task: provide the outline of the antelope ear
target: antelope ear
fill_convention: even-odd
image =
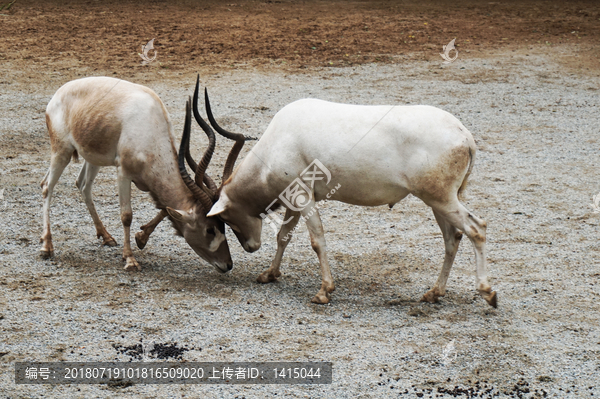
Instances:
[[[208,213],[207,215],[208,217],[213,216],[220,214],[226,210],[228,206],[228,202],[226,198],[227,197],[222,197],[216,202]]]
[[[192,213],[186,211],[178,210],[172,209],[174,208],[167,207],[166,210],[170,217],[175,220],[179,222],[190,224],[192,224],[194,220],[194,217]]]

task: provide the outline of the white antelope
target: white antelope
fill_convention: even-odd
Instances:
[[[253,252],[260,248],[262,223],[265,212],[279,205],[286,207],[285,220],[277,236],[277,251],[271,266],[258,277],[258,282],[267,283],[275,280],[281,275],[280,264],[291,233],[301,216],[306,220],[312,246],[319,259],[323,284],[312,301],[321,304],[328,303],[334,286],[327,258],[324,231],[314,202],[329,199],[355,205],[376,206],[387,204],[391,207],[411,193],[431,207],[442,232],[446,248],[444,263],[436,285],[423,296],[422,301],[435,302],[445,294],[446,284],[463,231],[474,245],[477,275],[475,287],[491,306],[497,307],[497,297],[487,280],[485,244],[487,224],[467,210],[459,200],[459,195],[465,187],[474,162],[476,147],[471,133],[451,114],[431,106],[369,106],[338,104],[314,99],[304,99],[288,105],[277,113],[260,140],[231,175],[225,175],[219,198],[207,215],[219,217],[232,228],[246,251]],[[218,126],[211,112],[208,97],[205,92],[207,114],[214,129],[228,137],[233,135]],[[310,167],[320,166],[311,170],[313,186],[302,185],[303,174]],[[330,176],[321,180],[313,178],[325,168]]]
[[[125,269],[141,269],[132,252],[130,241],[130,226],[132,222],[130,199],[132,182],[142,191],[149,192],[161,212],[136,235],[137,247],[144,248],[150,234],[162,219],[169,216],[178,234],[182,235],[195,252],[222,272],[232,269],[232,262],[225,236],[224,223],[217,218],[205,216],[215,200],[211,193],[218,189],[205,172],[215,148],[215,136],[211,129],[205,130],[209,138],[209,144],[199,165],[196,165],[189,153],[188,145],[191,126],[190,101],[186,103],[186,117],[182,143],[178,155],[175,146],[175,140],[169,115],[163,103],[153,91],[143,86],[118,79],[105,77],[91,77],[68,82],[56,92],[46,108],[46,121],[51,143],[51,162],[49,170],[41,183],[44,201],[43,212],[43,228],[41,253],[44,258],[54,256],[49,216],[53,188],[72,157],[82,156],[85,161],[76,182],[95,225],[98,238],[102,237],[104,245],[115,246],[116,242],[103,225],[96,211],[92,198],[92,184],[101,166],[113,166],[117,168],[119,198],[124,235],[123,257],[126,262]],[[184,157],[195,172],[195,181],[189,176],[184,163]],[[193,99],[197,101],[198,81]]]

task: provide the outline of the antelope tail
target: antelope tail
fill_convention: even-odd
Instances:
[[[474,162],[474,148],[470,147],[469,148],[469,163],[468,167],[467,172],[460,187],[459,187],[457,195],[458,195],[459,200],[463,200],[463,193],[467,186],[468,180],[468,178],[472,170]]]

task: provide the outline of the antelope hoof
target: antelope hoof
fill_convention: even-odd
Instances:
[[[141,267],[137,261],[133,257],[130,257],[126,258],[126,264],[124,268],[124,270],[129,271],[141,271]]]
[[[484,298],[487,302],[490,305],[494,308],[497,308],[497,295],[495,291],[492,291],[491,293],[486,296],[484,296]]]
[[[148,239],[148,238],[143,231],[142,231],[135,233],[135,238],[137,246],[140,249],[144,249],[147,243]]]
[[[97,233],[97,238],[102,238],[103,240],[103,245],[112,247],[117,246],[117,242],[116,241],[108,232],[104,231],[105,232]]]
[[[40,255],[42,259],[46,259],[50,258],[54,256],[54,252],[52,249],[46,250],[48,249],[41,249],[40,251]]]
[[[111,247],[113,247],[117,246],[117,242],[116,241],[113,237],[109,236],[108,238],[104,238],[103,241],[103,245]]]
[[[421,299],[421,302],[437,303],[440,296],[444,296],[445,295],[439,292],[438,288],[434,288],[430,290],[425,294],[423,296]]]
[[[278,271],[274,273],[268,272],[270,271],[265,271],[258,276],[257,281],[258,282],[264,284],[276,281],[279,276],[280,278],[281,274],[282,273]]]
[[[421,299],[421,302],[437,303],[439,297],[432,292],[433,291],[428,291],[426,294],[425,293]]]
[[[326,304],[330,302],[330,298],[329,293],[325,292],[321,290],[312,298],[311,302],[317,304]]]

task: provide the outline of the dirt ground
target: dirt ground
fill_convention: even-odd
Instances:
[[[7,12],[10,17],[1,17],[0,60],[16,60],[62,71],[84,68],[105,69],[121,74],[138,69],[139,60],[136,55],[148,40],[156,37],[155,45],[161,68],[187,70],[202,66],[224,67],[234,65],[285,65],[295,68],[322,66],[348,66],[366,63],[394,62],[394,56],[405,54],[418,59],[436,59],[442,45],[457,37],[456,48],[473,56],[501,51],[508,47],[549,46],[562,44],[591,45],[598,43],[600,6],[596,1],[441,1],[437,0],[424,2],[407,1],[239,1],[232,3],[221,1],[104,1],[94,0],[65,2],[20,0]]]
[[[18,1],[0,16],[0,363],[0,396],[11,398],[197,397],[220,398],[307,397],[323,398],[446,397],[596,397],[600,394],[599,217],[590,204],[600,191],[600,132],[598,90],[600,82],[600,4],[592,1],[458,1],[454,2],[372,1],[196,1]],[[499,293],[499,309],[491,309],[474,291],[473,247],[463,239],[448,285],[448,294],[437,304],[419,303],[420,296],[434,283],[443,261],[443,239],[429,208],[412,196],[393,207],[365,208],[326,203],[321,210],[336,287],[329,306],[310,304],[320,282],[317,260],[304,229],[297,233],[285,254],[279,283],[258,285],[255,277],[270,264],[276,245],[273,232],[265,226],[261,251],[247,255],[227,230],[235,269],[223,276],[200,260],[166,222],[158,227],[144,251],[134,250],[144,271],[132,274],[122,270],[121,247],[105,248],[96,240],[92,223],[74,183],[81,165],[70,164],[56,187],[51,214],[56,257],[45,261],[38,256],[42,201],[39,183],[49,164],[49,145],[44,120],[45,106],[59,86],[81,76],[108,75],[152,87],[167,106],[179,138],[183,124],[183,105],[198,72],[211,93],[211,102],[223,126],[259,137],[279,108],[298,98],[314,97],[341,102],[371,104],[430,104],[454,113],[474,135],[479,151],[466,196],[466,206],[488,222],[488,258],[492,285]],[[158,360],[211,361],[333,361],[334,383],[326,387],[286,386],[15,386],[13,376],[15,361],[138,361],[141,341],[170,349]],[[94,196],[100,217],[120,245],[123,241],[114,169],[104,169],[96,180]],[[133,189],[134,232],[156,213],[147,195]],[[229,147],[221,140],[209,171],[218,180]],[[456,36],[459,59],[450,65],[442,65],[441,48]],[[140,46],[155,37],[156,61],[142,67]],[[204,146],[196,131],[191,150],[198,155]]]

